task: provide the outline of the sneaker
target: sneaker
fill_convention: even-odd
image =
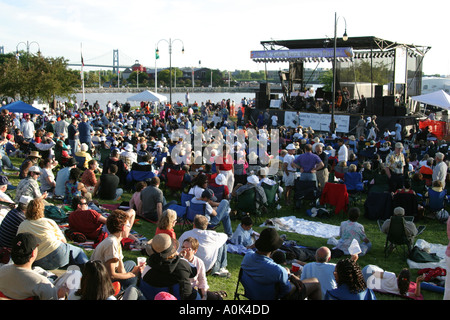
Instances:
[[[20,171],[20,168],[13,166],[13,167],[9,169],[12,171]]]
[[[231,275],[231,274],[228,270],[224,268],[220,268],[219,271],[216,272],[212,275],[216,276],[229,278]]]

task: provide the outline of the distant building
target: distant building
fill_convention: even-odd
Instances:
[[[449,94],[450,94],[450,78],[440,77],[423,77],[422,80],[422,94],[432,93],[433,92],[437,91],[442,90]]]

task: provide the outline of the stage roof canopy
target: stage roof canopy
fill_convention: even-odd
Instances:
[[[251,58],[256,62],[268,62],[295,61],[309,59],[318,59],[330,61],[330,51],[333,52],[333,43],[334,39],[328,38],[321,38],[317,39],[278,40],[260,41],[265,50],[255,51],[251,51]],[[399,48],[406,48],[408,52],[411,56],[424,56],[432,47],[409,44],[404,44],[371,36],[365,36],[363,37],[349,37],[346,42],[341,38],[337,38],[336,45],[338,51],[341,48],[347,48],[346,56],[336,55],[340,58],[352,59],[355,58],[371,58],[394,57],[394,49]],[[350,50],[352,55],[347,55]],[[318,53],[322,50],[323,54]],[[283,58],[283,51],[285,53]]]

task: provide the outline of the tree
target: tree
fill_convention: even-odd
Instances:
[[[80,79],[78,71],[68,70],[68,60],[61,57],[53,58],[46,58],[39,53],[36,55],[31,55],[23,52],[18,58],[14,57],[5,58],[0,66],[0,95],[16,99],[19,98],[24,101],[31,104],[35,100],[42,100],[50,103],[57,97],[70,98],[75,92],[75,87],[80,86]]]
[[[139,72],[139,75],[136,74],[138,73],[137,71],[133,71],[129,76],[127,80],[130,84],[136,85],[137,81],[137,79],[139,80],[139,84],[144,84],[148,83],[148,79],[149,77],[147,73],[145,72]]]
[[[158,83],[164,83],[170,85],[170,69],[165,69],[159,72],[158,73]],[[182,78],[183,74],[183,73],[180,69],[176,68],[172,68],[172,86],[174,86],[175,80],[175,75],[177,79],[178,79]]]

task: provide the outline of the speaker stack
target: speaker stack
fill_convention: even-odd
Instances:
[[[260,89],[256,94],[255,100],[256,104],[256,108],[262,110],[268,109],[270,105],[270,88],[269,83],[260,83]]]
[[[383,116],[395,116],[395,97],[393,96],[384,96],[383,99]]]

